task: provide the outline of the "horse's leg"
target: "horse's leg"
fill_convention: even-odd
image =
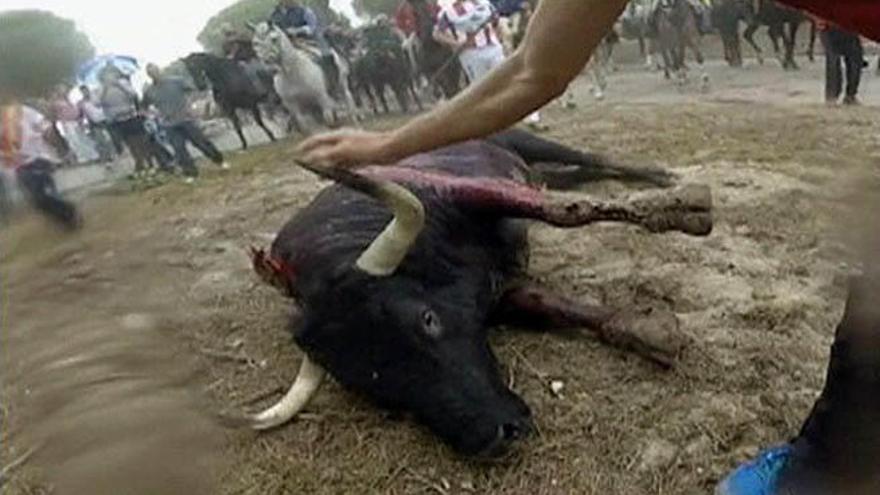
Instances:
[[[373,114],[375,115],[379,115],[379,111],[377,103],[372,87],[371,83],[365,83],[363,86],[363,91],[367,94]]]
[[[242,144],[242,149],[246,150],[248,147],[248,143],[244,135],[240,119],[235,109],[224,109],[228,119],[231,121],[236,132],[239,137]]]
[[[382,107],[385,114],[390,114],[390,108],[387,101],[386,92],[386,85],[385,81],[377,81],[375,88],[378,100]]]
[[[408,94],[405,86],[399,81],[394,85],[393,89],[396,98],[403,113],[409,113],[409,105]]]
[[[768,30],[768,34],[773,45],[774,52],[782,68],[786,70],[788,69],[788,62],[786,58],[787,45],[788,45],[786,32],[784,23],[772,24]],[[780,39],[782,46],[780,49]]]
[[[289,116],[287,124],[287,130],[288,134],[295,130],[299,135],[304,136],[306,135],[306,131],[300,119],[300,114],[296,111],[289,111]]]
[[[810,20],[810,37],[808,49],[807,53],[808,59],[810,63],[815,63],[815,45],[817,37],[817,26],[815,21]]]
[[[340,83],[344,87],[342,87],[344,98],[350,114],[350,117],[353,123],[356,123],[360,121],[362,116],[356,107],[353,95],[350,86],[347,82],[347,78],[341,78]]]
[[[792,70],[798,70],[799,68],[795,59],[795,50],[797,35],[800,26],[800,22],[796,21],[788,22],[788,37],[784,39],[785,47],[785,59],[787,67]]]
[[[760,26],[754,22],[749,24],[743,33],[743,37],[755,51],[757,60],[759,64],[763,65],[764,61],[763,54],[761,49],[754,40],[753,36]]]
[[[645,66],[650,68],[653,62],[651,54],[648,50],[648,47],[645,38],[642,36],[638,36],[638,40],[640,55],[645,61]]]
[[[424,108],[415,86],[415,84],[412,78],[408,77],[406,81],[406,87],[409,91],[414,103],[420,112],[425,109]]]
[[[263,120],[261,112],[258,105],[255,104],[252,109],[252,113],[253,117],[257,123],[263,130],[269,138],[273,143],[276,139],[274,135],[270,129],[266,125]]]
[[[739,32],[739,28],[738,23],[734,27],[733,33],[732,44],[734,58],[735,62],[734,63],[736,67],[742,67],[743,65],[742,46]]]

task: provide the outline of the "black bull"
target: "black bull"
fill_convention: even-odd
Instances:
[[[588,328],[600,341],[636,352],[665,366],[673,363],[685,342],[673,314],[647,308],[618,310],[602,306],[576,304],[525,282],[528,255],[527,220],[535,220],[561,227],[576,227],[600,221],[628,222],[655,232],[677,231],[706,236],[712,228],[709,188],[696,186],[646,193],[625,200],[601,201],[560,193],[546,193],[527,182],[537,162],[565,163],[559,174],[578,180],[606,177],[666,184],[671,176],[660,170],[613,166],[599,156],[581,153],[520,131],[508,131],[487,141],[471,142],[408,158],[392,166],[365,169],[357,173],[308,167],[340,184],[325,189],[283,227],[268,253],[254,249],[254,266],[262,278],[296,300],[302,309],[302,317],[292,325],[295,342],[307,355],[292,389],[278,404],[249,420],[256,429],[272,428],[289,420],[308,403],[326,370],[347,388],[362,394],[383,408],[407,412],[462,454],[496,456],[531,430],[530,412],[524,401],[505,385],[487,340],[488,328],[494,324],[513,323],[550,328]]]

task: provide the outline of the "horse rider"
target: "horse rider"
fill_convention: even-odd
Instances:
[[[222,25],[220,29],[223,40],[222,43],[222,52],[225,57],[240,62],[246,62],[258,57],[253,48],[251,39],[246,35],[234,27],[229,21]]]
[[[280,28],[292,38],[306,40],[316,43],[319,53],[319,64],[327,77],[328,83],[328,90],[332,96],[339,98],[342,88],[338,77],[339,69],[336,65],[332,50],[324,35],[324,31],[315,12],[309,7],[304,5],[298,0],[280,0],[270,17],[269,22]]]
[[[280,0],[270,17],[269,22],[279,27],[293,38],[306,39],[316,43],[322,55],[330,55],[330,48],[325,39],[323,29],[315,13],[310,7],[302,5],[299,0]]]
[[[272,85],[273,70],[261,61],[254,50],[252,41],[249,36],[237,29],[230,23],[226,22],[221,27],[223,56],[239,63],[259,93],[264,94],[269,92]]]

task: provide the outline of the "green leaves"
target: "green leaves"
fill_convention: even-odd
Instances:
[[[78,31],[72,21],[58,17],[48,12],[32,10],[12,11],[0,14],[0,89],[20,98],[32,97],[45,95],[53,86],[61,82],[71,82],[79,65],[94,56],[94,48],[86,35]]]

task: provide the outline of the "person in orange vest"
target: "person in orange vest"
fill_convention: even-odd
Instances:
[[[844,75],[845,77],[846,89],[843,101],[844,105],[855,105],[859,104],[857,96],[861,79],[862,71],[865,65],[864,54],[860,36],[822,18],[815,16],[811,16],[816,24],[816,28],[820,33],[826,57],[825,94],[826,103],[830,105],[836,105],[839,101],[844,89]],[[845,71],[841,71],[841,65],[845,66]]]
[[[11,172],[27,195],[35,208],[66,229],[71,230],[79,229],[82,222],[75,206],[59,194],[52,173],[59,163],[58,154],[50,143],[51,122],[36,110],[0,93],[0,166],[6,172]]]

